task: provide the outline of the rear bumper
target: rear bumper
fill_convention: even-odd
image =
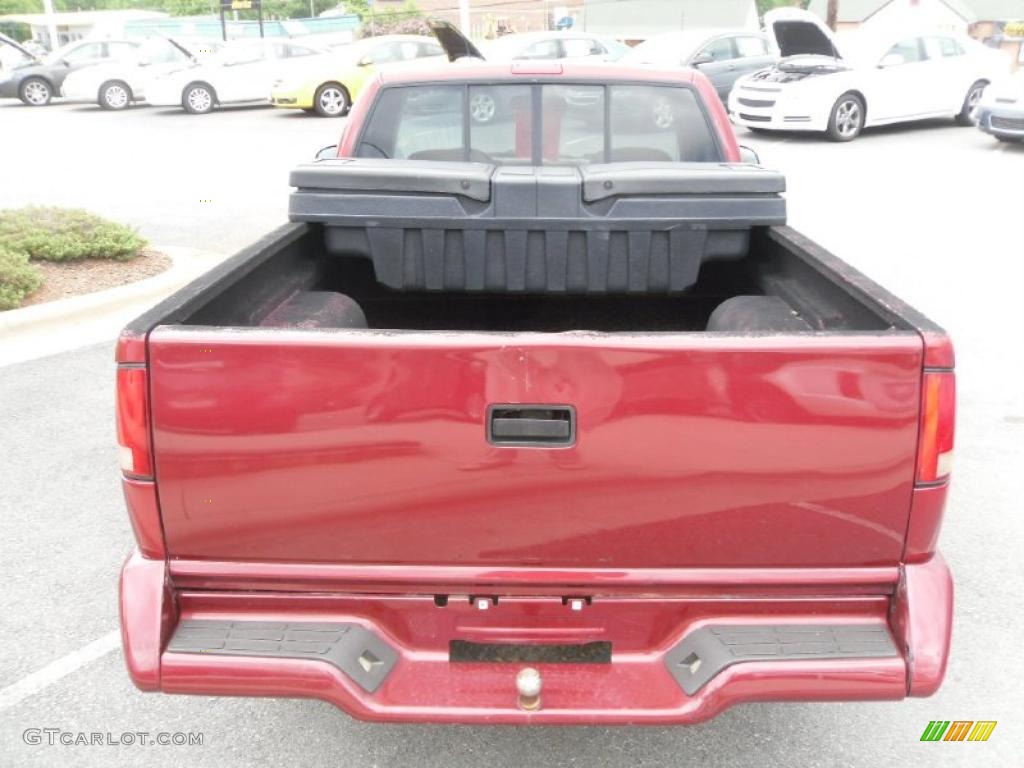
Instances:
[[[798,581],[753,592],[729,586],[681,589],[687,594],[638,597],[612,592],[576,602],[562,598],[585,592],[566,587],[561,595],[505,593],[492,586],[480,588],[486,610],[467,595],[450,594],[446,605],[437,605],[432,594],[283,591],[227,591],[189,586],[176,589],[164,562],[144,559],[136,552],[126,562],[121,581],[122,632],[129,672],[139,688],[174,693],[303,697],[327,700],[359,719],[382,721],[541,723],[692,723],[706,720],[736,703],[771,700],[866,700],[931,695],[941,683],[949,651],[953,583],[941,556],[898,570],[892,583],[857,586],[839,580],[832,595]],[[575,646],[610,642],[612,655],[602,663],[451,661],[451,640],[492,646]],[[540,708],[529,712],[518,707],[515,674],[526,665],[539,669],[543,682]]]

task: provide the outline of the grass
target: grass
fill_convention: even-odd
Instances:
[[[16,251],[12,251],[0,246],[0,311],[17,308],[26,297],[39,288],[43,281],[42,276],[37,268],[30,264],[28,255]]]
[[[109,221],[83,210],[31,206],[18,209],[0,210],[0,311],[15,308],[42,284],[43,277],[30,261],[72,262],[87,259],[104,259],[126,261],[136,258],[148,242],[129,227]]]
[[[88,258],[101,258],[119,260],[129,260],[137,256],[146,241],[129,227],[109,221],[84,210],[29,206],[25,208],[0,211],[0,246],[9,250],[26,253],[30,259],[53,261],[70,261]]]

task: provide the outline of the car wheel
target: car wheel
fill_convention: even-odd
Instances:
[[[215,96],[211,87],[203,83],[193,83],[186,87],[183,92],[182,99],[182,105],[185,110],[191,114],[206,114],[212,111],[215,105]]]
[[[846,93],[839,97],[832,109],[828,123],[827,134],[829,138],[835,141],[850,141],[856,138],[861,132],[864,126],[866,110],[863,100],[857,95],[853,93]]]
[[[53,90],[49,82],[41,78],[32,77],[25,80],[22,84],[19,91],[19,96],[22,102],[30,106],[44,106],[49,104],[53,95]]]
[[[475,123],[482,124],[490,123],[495,117],[497,112],[497,105],[493,95],[486,93],[476,93],[471,97],[469,106],[470,110],[470,116]]]
[[[955,119],[958,124],[964,126],[970,126],[976,124],[971,115],[973,110],[980,101],[987,83],[986,81],[977,81],[970,88],[965,98],[961,109]]]
[[[125,83],[121,81],[110,81],[102,85],[99,91],[99,105],[105,109],[112,110],[122,110],[126,108],[130,105],[132,98],[130,87]]]
[[[314,97],[314,109],[317,114],[323,117],[339,117],[349,110],[350,102],[349,94],[345,88],[337,83],[327,83],[320,86],[317,90]]]

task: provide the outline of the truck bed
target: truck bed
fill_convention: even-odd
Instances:
[[[219,268],[135,323],[148,337],[153,436],[160,507],[169,553],[178,558],[336,563],[672,567],[885,565],[900,561],[912,493],[926,320],[787,227],[755,230],[748,259],[706,265],[697,284],[679,296],[472,295],[386,289],[374,280],[370,261],[328,252],[320,225],[289,224]],[[488,440],[491,405],[554,404],[574,409],[573,443],[550,447],[503,445]],[[778,328],[727,318],[718,330],[706,330],[714,309],[737,296],[781,299],[789,309]],[[281,312],[305,296],[336,295],[353,298],[365,312],[366,327],[332,327],[332,312]]]

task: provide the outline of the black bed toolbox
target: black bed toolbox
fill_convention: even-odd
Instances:
[[[746,257],[752,228],[785,224],[784,178],[780,173],[749,165],[732,164],[636,162],[583,166],[500,166],[472,163],[354,159],[337,159],[302,165],[292,172],[291,220],[323,224],[325,248],[333,254],[371,258],[378,281],[393,289],[549,293],[668,293],[684,291],[696,281],[702,262]]]

